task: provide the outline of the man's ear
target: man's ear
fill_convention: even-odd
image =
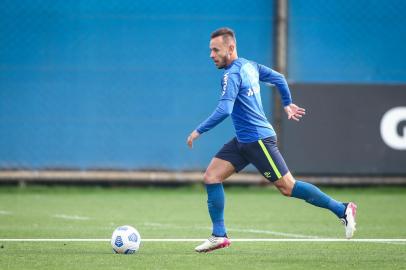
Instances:
[[[234,50],[235,50],[235,46],[232,44],[230,45],[229,46],[229,50],[228,50],[230,55],[233,54]]]

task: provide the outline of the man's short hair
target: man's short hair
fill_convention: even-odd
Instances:
[[[220,28],[211,33],[211,39],[221,36],[223,37],[223,41],[226,42],[230,39],[231,39],[236,43],[235,33],[234,32],[232,29],[225,27],[221,28]]]

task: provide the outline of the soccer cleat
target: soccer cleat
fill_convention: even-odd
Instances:
[[[200,253],[205,252],[209,252],[217,249],[224,248],[230,246],[231,242],[227,237],[221,237],[211,236],[200,245],[195,248],[195,251]]]
[[[340,219],[343,224],[345,227],[346,238],[348,239],[352,238],[354,233],[356,230],[356,221],[355,223],[356,215],[357,205],[354,203],[351,202],[347,204],[344,217]]]

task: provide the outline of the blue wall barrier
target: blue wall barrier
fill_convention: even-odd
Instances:
[[[209,38],[212,31],[223,26],[229,26],[237,32],[239,55],[272,66],[272,39],[273,1],[149,1],[76,1],[33,0],[29,1],[0,1],[0,168],[28,168],[32,169],[55,168],[87,169],[94,168],[127,169],[203,169],[221,145],[234,135],[230,119],[202,137],[191,152],[186,146],[186,136],[210,114],[215,107],[220,94],[221,71],[217,71],[209,56]],[[262,92],[265,107],[269,116],[271,92],[264,86]]]
[[[209,57],[209,35],[217,27],[228,26],[237,32],[239,55],[270,66],[273,64],[273,49],[274,1],[259,0],[255,1],[145,1],[54,1],[48,0],[14,1],[0,1],[0,168],[144,169],[203,170],[218,149],[234,135],[231,121],[227,120],[197,141],[194,149],[190,152],[185,143],[187,135],[212,112],[216,105],[220,92],[221,71],[217,70]],[[324,1],[320,0],[292,1],[289,5],[288,80],[302,83],[405,84],[406,78],[406,19],[402,13],[406,7],[406,1],[396,0],[383,2],[378,0]],[[271,91],[264,85],[261,93],[267,115],[271,112]]]
[[[404,13],[406,6],[406,1],[400,0],[381,1],[377,0],[359,0],[343,1],[321,0],[297,1],[291,0],[289,4],[289,38],[288,61],[288,74],[291,81],[303,83],[323,83],[404,84],[406,80],[406,17]]]

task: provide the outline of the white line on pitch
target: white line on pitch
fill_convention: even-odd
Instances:
[[[63,219],[72,220],[87,220],[91,219],[89,217],[73,215],[56,214],[52,217]]]
[[[266,234],[285,237],[300,238],[319,238],[318,236],[306,235],[289,233],[272,231],[268,230],[248,229],[230,228],[226,229],[231,232],[253,233],[258,234]],[[209,227],[195,226],[191,227],[181,226],[170,224],[168,224],[156,223],[147,222],[143,224],[147,226],[170,228],[175,229],[192,229],[190,228],[197,229],[210,230],[213,228]]]
[[[320,238],[317,236],[308,235],[296,234],[288,233],[272,231],[268,230],[249,229],[241,229],[231,228],[227,230],[229,231],[236,232],[250,233],[263,234],[268,234],[278,236],[288,237],[299,238]]]
[[[81,238],[76,239],[74,238],[70,239],[66,239],[48,238],[43,238],[23,239],[10,239],[4,238],[6,239],[0,239],[0,242],[106,242],[111,240],[109,239],[91,239]]]
[[[237,242],[300,242],[312,242],[315,240],[314,242],[345,242],[350,240],[344,239],[337,239],[323,238],[319,236],[296,234],[283,232],[279,232],[267,230],[249,229],[228,228],[228,231],[248,233],[261,234],[266,234],[284,237],[287,238],[271,239],[256,239],[258,238],[250,239],[232,239],[232,241]],[[189,227],[170,224],[156,223],[149,222],[145,222],[144,225],[152,227],[168,228],[177,229],[198,229],[211,230],[211,227],[207,227],[197,226]],[[372,242],[386,244],[395,244],[406,245],[406,241],[403,241],[404,239],[393,241],[387,241],[384,239],[378,239],[377,241],[373,241],[376,239],[353,239],[350,241],[361,242]],[[155,241],[153,238],[149,241]]]
[[[406,239],[389,239],[391,238],[383,239],[349,239],[325,238],[309,239],[287,238],[274,239],[270,238],[255,238],[251,239],[231,239],[232,242],[373,242],[377,243],[380,242],[384,243],[399,242],[405,242],[406,244]],[[88,239],[84,238],[60,239],[47,238],[17,239],[6,239],[0,239],[0,242],[109,242],[111,239]],[[196,242],[203,241],[206,239],[194,239],[178,238],[176,239],[142,239],[143,242]]]

